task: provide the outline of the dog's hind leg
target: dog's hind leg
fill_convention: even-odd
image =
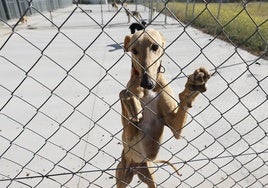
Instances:
[[[139,12],[137,16],[139,20],[142,20],[142,17],[140,13]]]
[[[137,169],[137,173],[140,180],[148,185],[149,188],[155,188],[156,186],[154,182],[154,179],[153,172],[150,171],[152,170],[149,165],[151,163],[149,162],[143,162],[145,163],[141,163]]]
[[[130,23],[130,15],[129,14],[127,15],[128,19],[128,23]]]
[[[117,188],[124,188],[132,181],[134,174],[133,168],[132,170],[131,167],[131,162],[127,160],[127,159],[124,154],[124,149],[121,156],[121,161],[118,165],[116,171],[116,182]]]

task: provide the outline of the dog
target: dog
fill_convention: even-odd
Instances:
[[[114,8],[117,12],[119,7],[118,4],[115,2],[117,1],[113,1],[111,5],[112,5],[113,9]]]
[[[131,11],[127,8],[125,8],[125,11],[128,18],[128,24],[130,21],[130,17],[135,17],[139,20],[142,20],[141,14],[137,11]]]
[[[163,56],[166,41],[163,35],[159,32],[153,29],[148,29],[144,31],[138,31],[131,35],[127,35],[124,40],[124,48],[126,52],[131,52],[132,60],[132,65],[130,79],[127,84],[127,88],[121,91],[119,95],[121,103],[123,131],[122,135],[123,149],[121,156],[121,160],[117,166],[116,175],[116,180],[117,188],[124,188],[131,182],[134,175],[137,174],[140,180],[152,188],[156,187],[150,165],[155,162],[160,147],[162,134],[165,126],[169,127],[173,133],[176,139],[180,139],[182,129],[186,121],[188,109],[192,107],[192,103],[198,95],[198,94],[207,90],[206,83],[210,76],[209,72],[204,68],[199,68],[195,70],[193,74],[189,76],[184,89],[179,95],[179,105],[173,96],[173,92],[167,81],[165,80],[163,71],[161,71],[161,57]]]
[[[21,24],[27,24],[28,20],[27,16],[22,16],[20,20]]]
[[[147,23],[143,20],[140,25],[140,23],[132,23],[129,28],[131,32],[131,34],[134,34],[137,29],[137,31],[145,29],[145,27]]]

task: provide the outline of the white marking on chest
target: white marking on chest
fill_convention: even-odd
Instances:
[[[141,118],[140,127],[146,132],[151,131],[154,125],[155,127],[158,121],[159,123],[158,112],[158,99],[157,95],[158,93],[152,91],[148,91],[147,95],[146,96],[142,98],[143,116],[142,120]]]
[[[148,151],[148,145],[145,144],[151,143],[154,140],[159,140],[159,136],[160,138],[162,133],[163,127],[163,123],[162,125],[160,118],[159,120],[158,107],[158,102],[159,98],[157,97],[158,93],[152,91],[148,91],[147,95],[141,99],[142,101],[143,112],[142,113],[143,115],[141,121],[139,122],[139,126],[142,130],[144,134],[139,134],[140,138],[136,139],[138,140],[142,139],[142,141],[136,142],[134,146],[134,149],[139,152],[136,153],[135,158],[133,155],[133,160],[136,162],[140,162],[145,160],[147,156],[149,156],[150,151]]]

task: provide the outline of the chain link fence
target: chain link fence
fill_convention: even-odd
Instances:
[[[124,89],[129,77],[131,57],[122,48],[124,36],[130,34],[123,2],[118,2],[118,10],[108,4],[79,4],[75,1],[71,6],[70,1],[51,1],[27,0],[11,1],[5,0],[0,2],[1,15],[0,34],[0,182],[0,187],[64,187],[69,188],[80,187],[116,187],[115,170],[121,159],[122,141],[121,109],[118,93]],[[212,74],[208,87],[208,91],[199,97],[190,111],[187,123],[179,140],[175,140],[169,130],[165,129],[158,158],[167,160],[179,169],[180,177],[170,166],[156,164],[152,166],[158,187],[268,187],[268,139],[267,135],[268,111],[268,62],[264,59],[268,52],[264,50],[257,56],[248,53],[228,37],[228,32],[224,32],[228,24],[232,24],[232,20],[221,27],[229,43],[219,40],[219,34],[209,35],[191,27],[192,23],[206,11],[211,12],[208,2],[198,2],[205,7],[196,18],[184,23],[176,16],[176,1],[135,1],[135,3],[127,2],[129,10],[137,10],[148,23],[148,27],[155,28],[163,33],[167,41],[163,62],[169,82],[176,94],[182,91],[188,75],[201,66],[207,67]],[[135,177],[129,187],[143,187],[146,186]],[[8,2],[21,7],[13,8],[7,16],[2,10],[7,10]],[[262,25],[268,31],[266,16],[261,25],[255,24],[257,32]],[[267,45],[267,36],[259,32],[261,42]],[[20,17],[27,14],[27,23],[19,23]],[[241,6],[239,15],[247,11],[247,6]],[[47,2],[54,2],[52,10]],[[254,20],[250,13],[246,14],[250,20]],[[62,5],[66,8],[57,10]],[[217,21],[217,16],[211,15]],[[131,22],[137,22],[132,17]],[[254,36],[250,35],[247,40]]]
[[[45,11],[52,11],[61,8],[63,8],[72,4],[72,0],[37,0],[33,1],[23,0],[2,0],[0,3],[0,18],[6,21],[7,20],[19,18],[24,15],[29,15]]]

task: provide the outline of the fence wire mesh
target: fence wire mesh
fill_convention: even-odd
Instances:
[[[131,58],[122,48],[124,36],[130,34],[128,20],[126,16],[126,6],[122,6],[124,2],[118,2],[118,10],[108,4],[91,5],[75,3],[66,8],[52,11],[41,10],[37,5],[40,1],[26,0],[26,6],[18,18],[8,21],[1,12],[0,62],[0,187],[64,187],[68,188],[79,187],[115,187],[115,171],[121,159],[122,141],[121,109],[118,93],[124,89],[129,76]],[[158,187],[268,187],[268,152],[267,148],[268,98],[267,45],[268,21],[266,16],[261,22],[257,22],[248,10],[249,2],[236,3],[239,11],[232,19],[224,22],[219,20],[219,16],[211,11],[209,2],[200,2],[204,7],[196,16],[194,12],[196,4],[187,4],[186,8],[191,10],[192,19],[186,23],[177,18],[176,1],[137,1],[135,5],[128,2],[127,8],[139,11],[148,23],[148,27],[156,28],[166,36],[167,44],[163,58],[166,74],[175,93],[182,91],[187,77],[196,67],[205,66],[211,71],[212,77],[209,81],[208,91],[200,96],[190,111],[187,123],[183,130],[183,137],[176,141],[169,130],[165,130],[158,158],[167,160],[178,168],[182,176],[178,176],[170,166],[156,164],[152,166]],[[227,29],[242,13],[256,29],[244,40],[238,43],[230,35]],[[208,14],[214,21],[215,35],[208,35],[192,27],[193,22],[201,18],[202,14]],[[253,55],[238,47],[253,39],[257,34],[262,53],[257,56]],[[145,187],[136,177],[128,187]],[[22,23],[21,16],[29,14],[26,23]],[[228,43],[218,39],[223,37]],[[138,21],[132,17],[131,22]]]

